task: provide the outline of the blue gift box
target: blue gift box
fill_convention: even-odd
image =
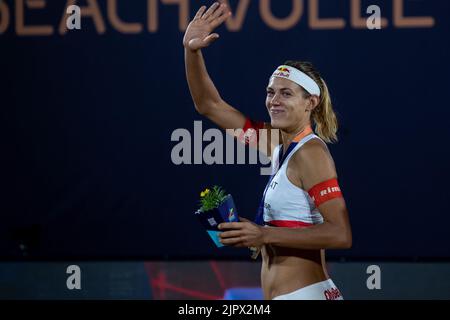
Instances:
[[[223,247],[224,245],[220,243],[219,238],[219,233],[223,231],[218,230],[218,225],[223,222],[238,222],[239,220],[238,214],[232,197],[229,193],[220,206],[211,210],[203,212],[199,210],[195,212],[195,214],[217,247]]]

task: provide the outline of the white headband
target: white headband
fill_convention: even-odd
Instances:
[[[313,79],[303,72],[293,67],[285,65],[280,65],[275,71],[272,75],[272,77],[276,77],[283,78],[290,80],[304,88],[307,92],[313,95],[316,95],[320,97],[321,92],[319,87]]]

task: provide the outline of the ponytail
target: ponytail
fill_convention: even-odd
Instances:
[[[333,143],[338,141],[337,135],[338,123],[337,118],[332,105],[331,98],[329,94],[328,88],[324,80],[321,77],[320,80],[319,85],[321,89],[321,95],[319,104],[312,110],[312,114],[311,116],[313,121],[314,129],[318,136],[322,138],[325,142],[329,143]]]
[[[315,133],[327,143],[333,143],[338,141],[337,135],[338,123],[336,115],[333,109],[330,95],[326,83],[321,77],[318,71],[314,68],[312,64],[308,62],[292,61],[288,61],[284,64],[296,68],[310,76],[319,86],[321,91],[320,102],[312,111],[311,118]],[[308,94],[306,90],[304,94]]]

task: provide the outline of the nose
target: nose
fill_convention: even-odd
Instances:
[[[278,93],[275,93],[270,100],[270,104],[271,106],[274,105],[279,105],[279,97]]]

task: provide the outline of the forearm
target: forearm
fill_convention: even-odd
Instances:
[[[343,249],[351,247],[351,233],[347,228],[327,222],[306,228],[263,227],[263,234],[264,244],[268,244],[283,247],[303,249]]]
[[[200,50],[194,51],[185,48],[185,57],[186,75],[190,91],[196,108],[199,113],[204,114],[208,112],[208,108],[218,103],[222,100],[207,71],[205,63],[202,54]]]

